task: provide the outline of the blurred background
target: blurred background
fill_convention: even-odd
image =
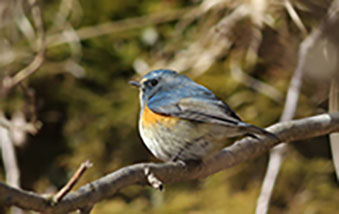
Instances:
[[[156,68],[169,68],[182,72],[213,91],[233,108],[244,121],[263,127],[278,122],[283,110],[287,91],[298,60],[299,45],[324,18],[332,1],[304,0],[279,1],[275,0],[200,0],[166,0],[162,1],[148,0],[95,0],[43,0],[39,2],[19,0],[0,0],[0,79],[3,83],[0,95],[0,133],[11,136],[9,140],[15,150],[18,168],[14,172],[14,185],[40,193],[54,193],[64,185],[83,161],[90,160],[94,164],[81,179],[76,188],[124,166],[142,162],[159,162],[147,151],[138,134],[137,125],[139,106],[138,91],[127,83],[132,79],[137,80],[145,73]],[[157,192],[149,187],[131,186],[95,206],[92,213],[186,213],[191,214],[214,213],[254,213],[258,197],[268,161],[268,154],[201,180],[165,185],[165,192]],[[287,153],[270,202],[269,214],[336,213],[339,209],[339,192],[329,149],[328,136],[293,143]],[[300,118],[327,112],[328,81],[310,74],[304,76],[295,118]],[[12,87],[4,87],[6,81],[20,72],[33,61],[37,70]],[[8,152],[3,144],[0,164],[0,181],[9,182],[10,169],[4,159]],[[16,212],[1,207],[0,213]]]

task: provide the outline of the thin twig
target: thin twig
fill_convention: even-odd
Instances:
[[[36,32],[35,34],[34,28],[29,20],[29,19],[25,13],[24,7],[26,6],[26,1],[22,0],[18,0],[17,2],[16,0],[16,14],[14,17],[15,22],[17,26],[23,35],[29,43],[30,46],[33,47],[35,47],[34,46],[33,42],[36,37]]]
[[[45,32],[44,30],[42,16],[38,0],[31,0],[29,1],[32,7],[32,15],[33,21],[37,31],[37,54],[33,60],[29,65],[18,72],[12,77],[10,77],[4,78],[3,83],[2,81],[2,86],[5,92],[12,88],[21,82],[39,69],[43,62],[46,48],[45,39]]]
[[[232,77],[236,80],[251,88],[252,88],[257,91],[268,97],[278,103],[280,103],[283,99],[282,93],[272,86],[264,82],[254,78],[251,76],[242,71],[241,66],[240,68],[240,64],[238,61],[237,63],[235,59],[230,61],[230,69]]]
[[[305,36],[308,34],[308,33],[306,28],[300,18],[298,14],[294,8],[292,4],[289,0],[284,0],[284,5],[289,15],[293,21],[302,33],[304,37]]]
[[[67,183],[61,190],[57,192],[53,198],[53,202],[57,203],[66,195],[67,195],[79,180],[84,173],[88,168],[92,167],[92,163],[89,161],[84,161],[80,166],[69,181]]]
[[[263,25],[264,15],[267,9],[268,5],[266,1],[260,0],[256,0],[251,2],[251,17],[253,25],[252,26],[252,31],[251,40],[250,40],[246,55],[246,65],[252,70],[257,62],[259,48],[262,41],[262,36],[261,29]],[[230,63],[230,67],[231,75],[234,79],[272,99],[273,100],[278,103],[281,103],[283,96],[281,92],[272,86],[249,75],[244,72],[241,67],[238,57],[231,57]]]

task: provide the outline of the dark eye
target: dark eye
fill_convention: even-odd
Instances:
[[[153,87],[156,86],[158,84],[158,80],[154,79],[152,79],[150,83],[152,87],[153,85]]]

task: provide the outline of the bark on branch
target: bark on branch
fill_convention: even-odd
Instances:
[[[281,142],[275,142],[268,138],[260,138],[259,140],[251,138],[244,138],[219,152],[217,155],[202,165],[184,165],[180,163],[173,163],[171,162],[159,164],[151,163],[141,163],[125,167],[83,186],[79,189],[66,195],[59,203],[55,204],[51,203],[51,199],[45,198],[36,193],[21,190],[14,188],[0,182],[0,204],[4,204],[9,206],[14,205],[26,209],[38,211],[45,213],[65,213],[86,207],[89,207],[102,200],[111,196],[121,189],[128,186],[136,184],[147,184],[147,179],[144,172],[144,168],[149,168],[152,172],[161,182],[166,183],[180,182],[180,181],[204,178],[210,175],[256,157],[262,154]],[[339,112],[334,113],[325,114],[298,120],[277,123],[267,129],[274,133],[284,142],[289,142],[323,135],[339,131]]]

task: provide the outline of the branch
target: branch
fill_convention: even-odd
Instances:
[[[306,71],[310,72],[310,61],[315,59],[309,56],[315,55],[316,46],[319,46],[320,40],[329,37],[334,37],[330,39],[337,41],[331,46],[338,47],[338,30],[334,31],[337,27],[339,22],[339,0],[334,0],[328,10],[328,14],[326,18],[318,27],[314,28],[310,34],[301,42],[299,49],[299,56],[298,63],[291,81],[285,103],[284,110],[279,121],[286,121],[290,120],[294,117],[297,106],[303,76]],[[269,203],[277,177],[288,148],[286,144],[281,144],[271,150],[268,166],[257,203],[256,212],[258,214],[266,214],[268,211]],[[318,64],[322,65],[321,69],[323,73],[327,73],[328,68],[327,64],[330,64],[326,58],[321,61],[317,56]],[[335,143],[331,143],[332,149],[333,156],[335,161],[339,151],[339,147]],[[292,6],[288,0],[285,0],[285,5],[288,10],[294,10]],[[307,32],[302,29],[302,23],[300,22],[299,26],[304,35]],[[298,26],[298,17],[296,13],[295,21]],[[293,11],[289,11],[292,18]],[[326,52],[324,48],[321,52]],[[339,156],[337,161],[339,166]],[[319,69],[312,69],[314,70],[319,71]],[[338,137],[338,134],[334,135]]]
[[[234,80],[238,81],[246,86],[251,88],[257,91],[273,100],[278,103],[279,103],[283,100],[283,96],[281,92],[274,87],[263,81],[257,79],[249,75],[242,70],[239,60],[233,59],[232,59],[230,63],[230,71],[231,75]]]
[[[53,198],[53,202],[56,203],[60,201],[63,197],[68,194],[88,168],[92,167],[92,163],[90,161],[86,161],[81,164],[81,165],[71,178],[63,188],[57,192],[57,193]]]
[[[331,82],[329,96],[329,112],[338,112],[339,110],[339,81],[338,77],[333,79]],[[337,180],[339,181],[339,133],[334,133],[330,134],[330,143],[333,161],[335,169]],[[338,71],[339,73],[339,69],[338,67]]]
[[[302,83],[302,79],[305,68],[306,55],[311,47],[312,47],[316,39],[319,35],[319,30],[315,30],[307,37],[306,37],[300,45],[299,52],[299,58],[297,67],[294,73],[289,86],[283,112],[280,118],[280,121],[286,121],[290,120],[294,117],[297,107],[300,90]],[[266,214],[268,210],[269,204],[273,191],[274,186],[277,178],[287,150],[287,144],[281,144],[271,149],[268,165],[261,189],[261,191],[257,201],[256,214]]]
[[[222,150],[215,156],[203,164],[199,165],[186,165],[170,162],[158,164],[152,163],[142,163],[129,166],[120,169],[97,180],[83,186],[79,189],[66,195],[58,204],[52,205],[51,200],[43,197],[35,193],[17,189],[0,183],[0,203],[7,205],[12,205],[27,209],[43,212],[47,214],[52,213],[65,213],[79,209],[89,207],[102,200],[111,196],[121,189],[128,186],[136,184],[148,184],[144,169],[149,168],[156,177],[164,183],[170,183],[201,178],[204,178],[215,173],[226,169],[256,157],[262,154],[281,142],[274,142],[271,138],[263,137],[258,140],[251,138],[245,138]],[[325,114],[298,120],[278,123],[267,129],[277,135],[282,141],[287,142],[305,139],[323,135],[339,131],[339,113]]]
[[[83,27],[79,29],[74,32],[78,35],[78,39],[83,40],[105,35],[111,34],[123,31],[137,28],[141,28],[150,25],[154,25],[175,20],[178,19],[187,13],[197,8],[193,7],[191,8],[186,8],[175,10],[165,11],[158,13],[143,16],[139,17],[125,19],[113,22],[104,23],[94,26]],[[65,43],[73,42],[74,38],[67,37],[63,36],[69,33],[66,31],[59,34],[52,35],[47,37],[47,41],[48,47],[52,47],[64,44]]]
[[[12,139],[10,135],[10,129],[7,129],[3,127],[0,127],[0,148],[2,155],[1,154],[3,161],[5,170],[6,178],[6,183],[7,183],[12,186],[18,188],[20,187],[20,171],[18,166],[17,161],[15,150]],[[0,118],[1,121],[3,119],[1,118]]]
[[[304,25],[298,14],[294,8],[290,0],[284,0],[284,5],[289,15],[293,21],[302,33],[304,37],[305,36],[308,34],[307,31],[306,27]]]
[[[11,137],[11,133],[12,135],[11,129],[3,128],[5,127],[0,126],[0,146],[1,154],[5,171],[6,179],[6,183],[11,186],[16,188],[20,188],[20,171],[19,169],[14,146],[13,137]],[[22,209],[12,207],[12,208],[10,213],[14,214],[18,214],[22,213]],[[0,120],[5,120],[4,116],[0,116]]]
[[[6,93],[7,91],[15,86],[39,69],[43,62],[46,48],[45,39],[45,32],[44,30],[42,16],[40,8],[38,4],[40,2],[37,0],[31,0],[29,1],[32,6],[32,15],[33,21],[37,30],[37,54],[33,60],[29,65],[18,72],[12,77],[8,77],[3,79],[0,89],[3,88],[3,93]]]

